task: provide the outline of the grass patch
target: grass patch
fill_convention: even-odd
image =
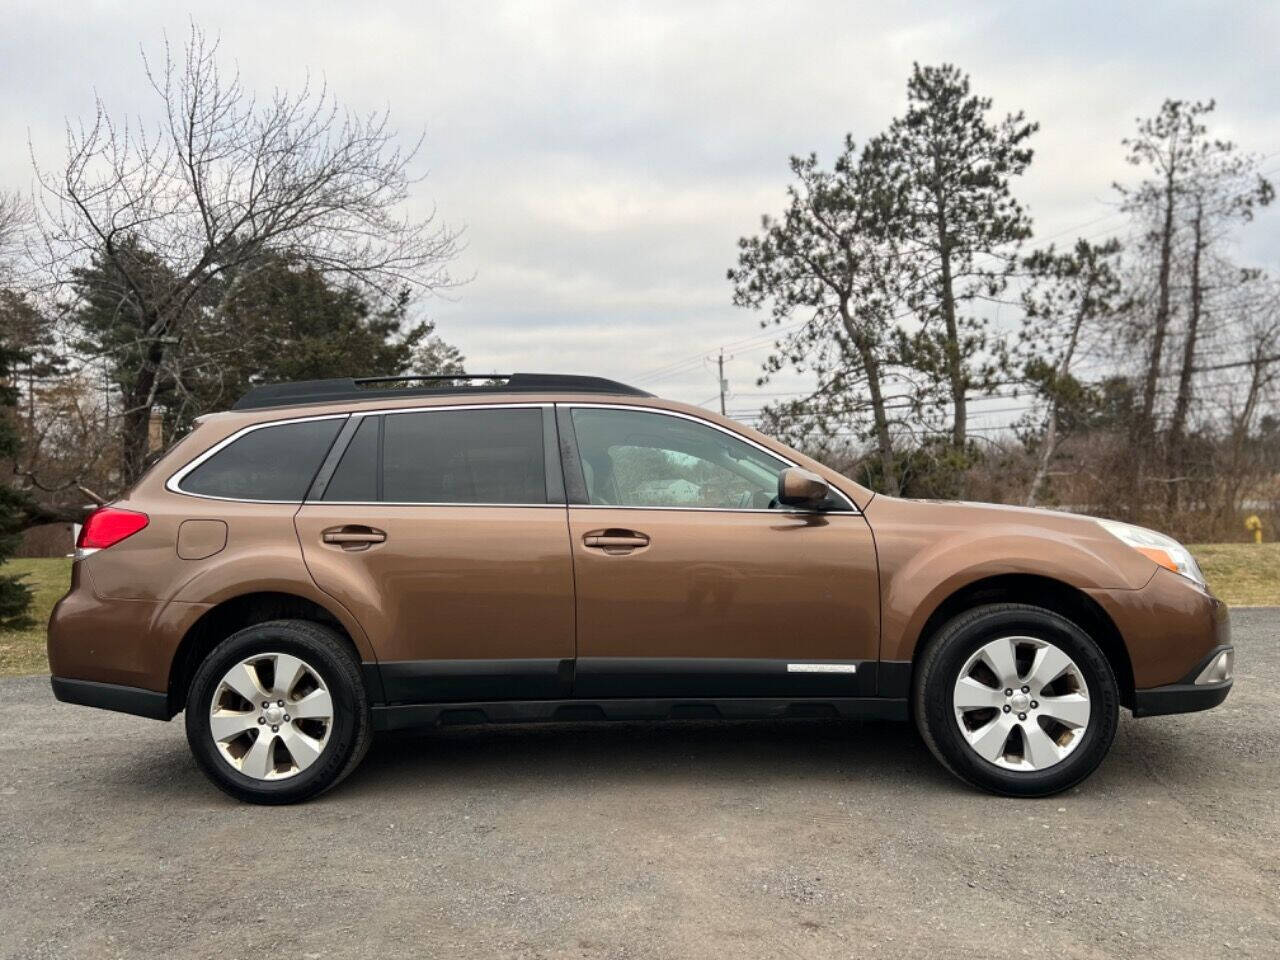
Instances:
[[[67,558],[19,558],[0,565],[0,575],[22,574],[34,593],[29,615],[34,622],[32,627],[22,630],[0,630],[0,675],[18,675],[48,673],[46,650],[46,627],[53,604],[69,589],[71,560]]]
[[[1194,545],[1189,548],[1204,572],[1209,585],[1215,594],[1230,605],[1253,605],[1280,606],[1280,542],[1261,543],[1239,543]]]
[[[1232,543],[1196,545],[1190,548],[1201,566],[1214,593],[1231,605],[1280,605],[1280,543]],[[25,630],[0,630],[0,675],[19,675],[47,673],[46,642],[46,626],[53,604],[69,588],[70,558],[28,558],[12,560],[0,567],[0,573],[23,573],[36,594],[30,613],[35,625]]]

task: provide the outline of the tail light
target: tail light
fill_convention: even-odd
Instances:
[[[89,514],[81,528],[76,544],[76,552],[78,557],[112,546],[145,528],[149,522],[148,516],[144,513],[112,507],[102,507]]]

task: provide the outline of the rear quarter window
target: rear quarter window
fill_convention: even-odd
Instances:
[[[241,500],[301,502],[342,425],[343,417],[268,425],[250,430],[210,456],[181,478],[176,485],[181,492],[197,495]]]

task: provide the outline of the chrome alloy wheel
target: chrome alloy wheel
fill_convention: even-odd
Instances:
[[[973,653],[961,670],[953,691],[954,714],[964,739],[977,755],[999,767],[1017,771],[1042,771],[1063,761],[1083,740],[1092,714],[1087,685],[1079,667],[1062,649],[1046,641],[1026,636],[1009,636],[990,641]]]
[[[228,670],[217,686],[210,705],[209,730],[221,756],[236,771],[258,780],[284,780],[305,770],[321,755],[332,731],[334,710],[331,695],[319,673],[300,658],[284,653],[255,654]]]

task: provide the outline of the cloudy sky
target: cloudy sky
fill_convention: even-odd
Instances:
[[[769,346],[754,315],[731,307],[724,272],[735,258],[735,240],[781,206],[788,154],[815,151],[829,158],[846,131],[861,143],[901,110],[911,62],[954,62],[972,74],[975,89],[993,97],[997,111],[1023,109],[1040,124],[1034,165],[1017,189],[1045,239],[1104,236],[1123,228],[1109,184],[1130,177],[1118,141],[1167,97],[1218,98],[1217,129],[1280,169],[1280,106],[1273,57],[1280,44],[1280,4],[1256,2],[960,3],[542,2],[222,2],[187,11],[171,2],[0,2],[6,27],[0,35],[0,187],[29,186],[28,136],[38,158],[58,162],[65,119],[90,115],[96,90],[114,114],[152,116],[156,104],[142,74],[139,50],[184,38],[189,15],[216,35],[251,89],[298,88],[310,69],[346,104],[361,110],[387,106],[408,140],[425,130],[424,181],[414,202],[466,230],[467,247],[457,271],[475,278],[449,298],[422,305],[478,371],[542,370],[601,373],[695,403],[709,400],[717,388],[706,358],[725,347],[734,411],[745,416],[792,381],[757,389],[753,381]],[[1263,266],[1280,267],[1280,216],[1269,210],[1244,235],[1242,256]]]

